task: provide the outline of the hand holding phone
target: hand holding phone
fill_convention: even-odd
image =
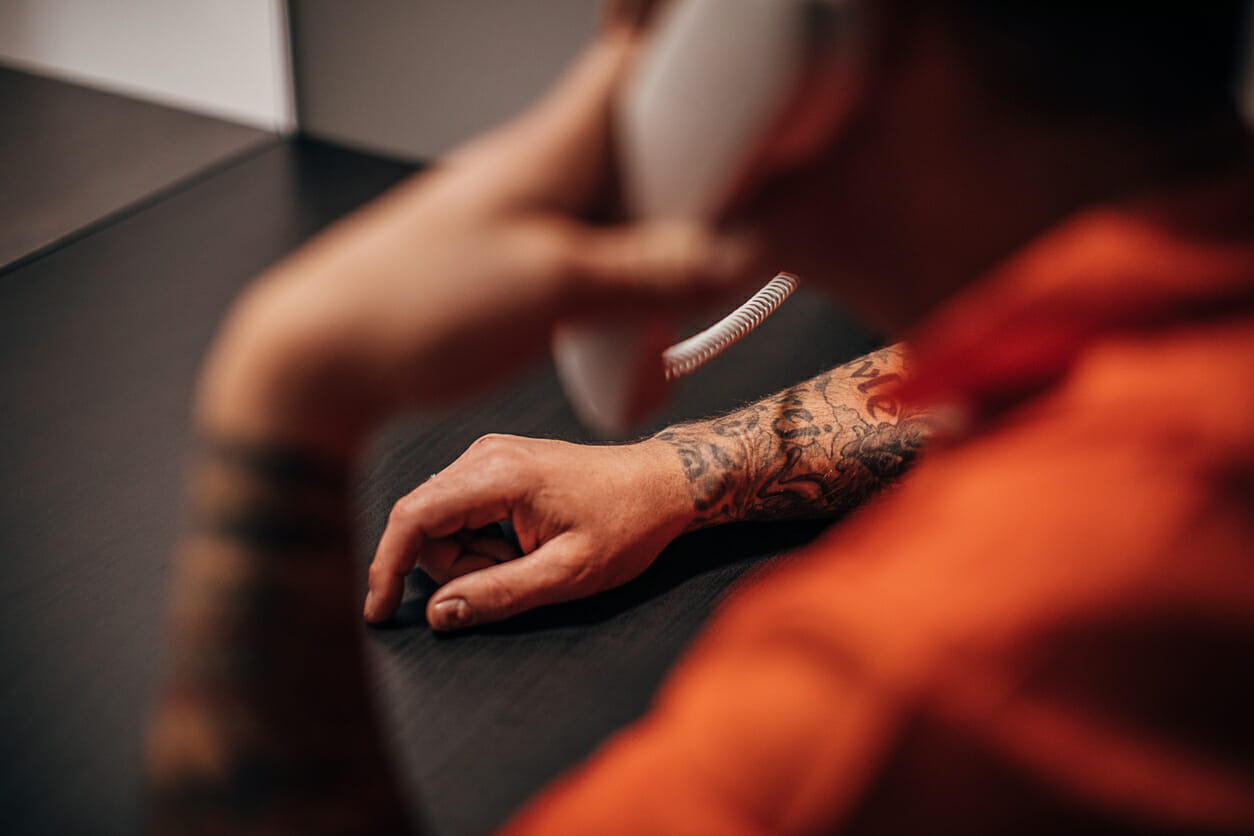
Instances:
[[[750,186],[786,126],[788,113],[809,65],[826,43],[840,4],[826,0],[678,0],[666,9],[619,99],[614,130],[621,185],[628,212],[636,219],[682,219],[713,223],[738,193]],[[796,288],[797,277],[782,273],[736,312],[708,330],[670,348],[674,325],[662,318],[648,322],[607,320],[563,324],[554,335],[554,355],[560,378],[581,420],[604,436],[621,436],[664,399],[667,380],[693,371],[751,330]]]

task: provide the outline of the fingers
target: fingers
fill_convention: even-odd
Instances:
[[[417,553],[416,566],[438,583],[443,584],[458,576],[516,558],[522,553],[498,534],[482,534],[471,531],[461,531],[448,538],[442,538],[425,543]]]
[[[531,554],[465,574],[452,580],[436,591],[427,604],[427,618],[433,628],[442,631],[456,630],[501,620],[537,607],[574,599],[598,591],[589,573],[589,556],[580,538],[566,533],[550,541]]]
[[[677,302],[702,302],[739,287],[752,278],[757,265],[757,248],[754,239],[747,234],[733,233],[719,234],[702,225],[683,222],[665,221],[610,228],[577,228],[568,231],[566,274],[571,286],[570,291],[581,303],[597,306],[611,300],[618,304],[626,302],[648,307]]]
[[[525,485],[521,467],[507,455],[501,437],[485,435],[448,468],[397,502],[393,509],[369,570],[368,581],[369,589],[364,608],[366,621],[379,622],[394,614],[401,601],[405,576],[414,569],[420,554],[439,573],[447,573],[463,550],[461,544],[449,538],[460,530],[480,528],[508,517],[520,485]]]
[[[494,563],[500,563],[515,559],[522,554],[514,545],[498,533],[485,535],[473,534],[465,539],[463,547],[467,556],[481,557],[490,560]],[[463,571],[455,574],[464,574]]]

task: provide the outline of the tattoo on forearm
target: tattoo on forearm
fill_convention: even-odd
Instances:
[[[925,415],[906,411],[893,393],[905,374],[903,351],[892,346],[859,359],[717,419],[669,428],[655,436],[675,448],[689,482],[697,517],[690,529],[737,520],[829,517],[848,511],[894,482],[909,468],[930,431]]]
[[[406,815],[375,726],[352,595],[349,476],[345,468],[298,449],[215,441],[202,444],[194,470],[192,530],[178,560],[171,660],[149,741],[150,830],[161,833],[406,832]]]

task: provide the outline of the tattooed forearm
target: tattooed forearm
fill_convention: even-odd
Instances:
[[[672,427],[655,436],[675,448],[688,479],[697,516],[690,529],[730,521],[834,516],[854,508],[907,471],[930,430],[924,414],[905,411],[893,392],[905,373],[903,351],[890,346],[717,419]]]
[[[179,558],[169,671],[149,740],[150,830],[161,833],[398,833],[407,830],[406,816],[373,720],[352,593],[347,469],[294,449],[212,441],[198,455],[193,488],[193,530]]]

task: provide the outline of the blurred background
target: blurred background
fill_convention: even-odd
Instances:
[[[594,29],[602,3],[595,0],[277,0],[0,0],[0,64],[178,107],[273,132],[296,131],[410,159],[431,159],[461,140],[511,114],[542,90]],[[1246,84],[1246,110],[1254,115],[1254,85]]]
[[[0,64],[280,133],[300,129],[312,135],[412,159],[435,157],[458,141],[516,111],[543,89],[595,28],[601,4],[596,0],[371,0],[349,3],[338,0],[174,0],[0,0]]]
[[[63,228],[36,215],[39,187],[22,187],[19,174],[8,174],[0,208],[20,206],[26,216],[0,231],[0,267],[108,211],[201,168],[247,148],[262,136],[307,137],[409,162],[434,160],[460,141],[514,113],[543,90],[595,28],[602,3],[597,0],[216,0],[0,0],[0,68],[71,83],[217,120],[190,131],[172,123],[148,134],[163,137],[160,148],[132,147],[149,165],[131,167],[96,148],[112,137],[97,137],[80,149],[85,174],[74,178],[85,202],[78,213],[61,211]],[[7,126],[0,128],[0,142],[11,147],[26,115],[13,112],[17,97],[44,99],[30,90],[15,91],[12,71],[4,88]],[[102,184],[93,157],[116,163],[114,183]],[[1246,111],[1254,119],[1254,81],[1247,81],[1241,94]],[[52,127],[63,132],[73,128],[74,116],[62,114]],[[109,193],[88,201],[93,185]],[[120,119],[119,129],[127,135],[129,119]]]
[[[352,3],[324,0],[0,0],[0,94],[6,113],[0,129],[0,149],[10,156],[0,181],[0,269],[118,209],[273,137],[306,136],[413,163],[434,159],[460,141],[514,113],[543,90],[597,26],[599,0],[369,0]],[[32,137],[50,134],[74,146],[56,166],[25,165]],[[200,117],[180,120],[158,110],[114,104],[37,82],[33,78],[63,82]]]

